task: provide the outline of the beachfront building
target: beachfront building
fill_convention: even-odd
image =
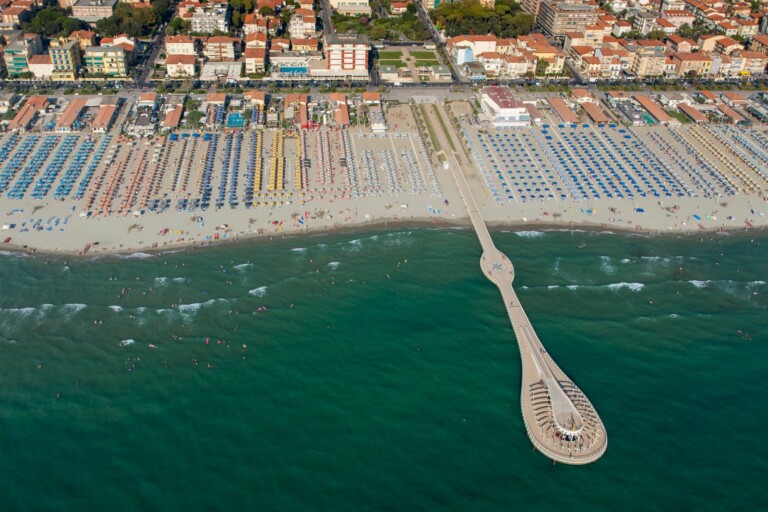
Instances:
[[[43,44],[40,35],[35,33],[26,33],[18,36],[7,45],[4,50],[3,55],[8,76],[12,78],[18,77],[30,72],[29,67],[29,58],[34,55],[43,53]]]
[[[72,81],[78,78],[78,71],[82,64],[79,43],[77,40],[60,39],[51,41],[49,48],[49,53],[53,69],[51,76],[52,80],[61,81]]]
[[[192,78],[196,76],[196,65],[197,59],[195,55],[169,55],[166,59],[166,73],[171,78],[178,78],[182,79],[187,78]]]
[[[680,52],[671,57],[675,63],[675,70],[678,77],[701,77],[709,75],[712,64],[712,60],[708,55],[700,53],[690,53]]]
[[[488,117],[493,125],[498,128],[517,127],[525,127],[530,125],[531,119],[530,115],[524,104],[513,96],[512,91],[506,86],[488,86],[483,89],[480,98],[480,103],[483,111]]]
[[[53,72],[53,66],[50,55],[42,54],[36,54],[38,55],[33,55],[28,58],[28,68],[33,77],[40,80],[50,80]]]
[[[86,77],[101,78],[118,78],[127,76],[127,62],[125,49],[121,46],[99,46],[87,48],[85,52],[85,66],[87,70]]]
[[[30,128],[40,114],[45,114],[51,103],[46,96],[30,96],[20,108],[13,119],[8,126],[9,131],[23,132]]]
[[[369,39],[365,35],[347,34],[330,34],[326,36],[324,47],[325,60],[315,60],[310,63],[310,75],[319,78],[362,79],[368,79],[368,62],[370,47]]]
[[[76,4],[72,8],[72,17],[90,23],[95,23],[101,19],[110,17],[113,13],[118,0],[78,0]]]
[[[110,130],[116,117],[119,105],[119,100],[113,96],[108,96],[103,98],[99,106],[99,110],[91,124],[91,130],[96,133],[105,133]]]
[[[263,47],[259,48],[253,47],[245,49],[244,55],[245,67],[245,75],[252,75],[264,73],[266,69],[267,59],[267,49]]]

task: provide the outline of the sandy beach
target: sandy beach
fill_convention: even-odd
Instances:
[[[766,225],[765,179],[748,159],[716,146],[721,133],[702,128],[676,128],[682,141],[669,144],[671,127],[648,127],[632,131],[632,146],[620,147],[629,136],[619,129],[589,126],[555,130],[535,127],[521,131],[506,131],[464,124],[442,130],[436,117],[430,121],[438,143],[430,141],[431,133],[415,119],[413,105],[401,104],[387,108],[388,132],[376,134],[366,127],[343,129],[325,127],[295,131],[268,129],[217,132],[210,141],[188,133],[177,138],[130,139],[114,131],[109,139],[88,133],[67,134],[73,145],[68,154],[59,146],[61,166],[65,170],[85,140],[103,152],[81,150],[83,166],[99,157],[90,182],[70,180],[72,193],[54,199],[52,191],[40,198],[0,196],[1,249],[74,255],[82,254],[129,253],[207,245],[255,237],[274,239],[345,230],[365,230],[396,226],[463,227],[470,224],[449,170],[442,166],[449,145],[469,183],[484,218],[495,229],[594,229],[651,233],[685,233],[703,231],[763,229]],[[643,182],[631,180],[637,192],[627,187],[628,166],[647,157],[615,152],[639,149],[659,157]],[[41,146],[34,146],[17,164],[6,189],[27,176],[28,188],[41,179],[40,169],[28,169]],[[477,144],[506,140],[526,151],[501,162],[496,152],[481,154]],[[562,188],[566,176],[556,160],[564,153],[583,177],[582,195],[572,184]],[[7,134],[0,143],[9,148],[3,164],[7,170],[12,155],[28,137],[54,137],[49,134]],[[50,190],[57,190],[64,173],[48,172],[57,157],[52,149],[38,158],[44,173],[54,176]],[[721,171],[712,182],[695,169],[686,168],[689,162]],[[432,114],[450,125],[449,114],[437,104]],[[615,162],[624,174],[606,175],[603,169]],[[540,179],[526,190],[515,180]],[[257,177],[253,192],[244,189],[255,173]],[[194,201],[207,200],[211,203],[205,208],[195,206]],[[558,141],[557,155],[546,146]],[[450,108],[461,113],[461,103]],[[652,175],[659,171],[667,178]]]

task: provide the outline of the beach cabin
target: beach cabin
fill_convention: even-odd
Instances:
[[[42,96],[32,96],[24,103],[8,126],[8,130],[22,133],[30,129],[40,114],[45,114],[47,110],[52,104],[48,97]]]
[[[681,103],[676,107],[683,113],[692,121],[697,124],[703,123],[707,121],[707,118],[705,114],[691,105],[685,103]]]
[[[67,106],[57,122],[55,127],[55,131],[61,133],[67,133],[72,131],[81,129],[82,125],[79,121],[82,114],[86,106],[87,100],[84,98],[74,98]]]

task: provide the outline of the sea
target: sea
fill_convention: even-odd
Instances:
[[[0,273],[0,510],[497,511],[767,510],[768,459],[768,237],[760,233],[649,236],[573,231],[495,231],[492,238],[515,264],[518,295],[548,351],[591,400],[606,426],[609,442],[605,456],[588,466],[556,465],[532,449],[520,417],[520,355],[498,291],[479,271],[480,246],[471,230],[421,228],[242,242],[171,253],[73,258],[2,254]]]

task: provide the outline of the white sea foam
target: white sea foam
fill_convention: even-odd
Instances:
[[[119,345],[122,347],[125,347],[131,345],[135,343],[135,340],[133,339],[126,339],[121,341],[120,341]]]
[[[409,232],[400,232],[390,233],[386,235],[383,241],[383,244],[389,246],[396,246],[409,245],[413,243],[412,232],[408,231]],[[370,240],[378,240],[378,235],[373,236],[368,238]]]
[[[308,248],[302,247],[291,248],[291,252],[304,253],[308,250],[306,249]]]
[[[514,234],[520,237],[525,238],[538,238],[542,237],[546,234],[545,233],[541,231],[515,231]]]
[[[162,286],[166,284],[167,284],[168,278],[163,276],[159,277],[157,277],[155,278],[155,282],[158,286]]]
[[[747,286],[750,287],[758,286],[762,285],[766,285],[766,282],[764,281],[759,280],[757,281],[753,281],[748,283]]]
[[[239,271],[244,271],[249,268],[254,266],[253,265],[252,263],[242,263],[244,264],[239,264],[234,266],[233,269],[235,269]]]
[[[642,290],[645,285],[642,283],[633,283],[621,282],[619,283],[613,283],[608,285],[608,288],[615,291],[625,288],[635,292]]]
[[[0,251],[0,256],[23,258],[29,257],[29,255],[27,254],[22,252],[8,251],[2,250],[4,251]]]
[[[679,315],[673,313],[669,315],[669,317],[675,319],[679,317]]]
[[[550,285],[546,287],[549,289],[556,289],[561,287],[558,285]]]
[[[695,287],[700,289],[703,288],[707,287],[709,285],[710,281],[704,280],[690,280],[689,283],[693,285]]]
[[[64,304],[62,307],[62,311],[69,313],[73,315],[77,313],[88,306],[84,305],[86,304],[73,303],[69,303],[71,304]]]
[[[667,257],[653,256],[641,256],[641,260],[650,262],[655,263],[659,262],[664,263],[669,263],[672,259]]]
[[[201,303],[193,303],[189,304],[182,304],[178,306],[178,310],[184,315],[191,315],[195,313],[199,310],[202,305]]]
[[[173,278],[172,280],[177,283],[183,283],[187,281],[187,278],[183,277],[175,277],[177,278]]]
[[[570,290],[575,290],[580,288],[582,286],[578,285],[569,285],[565,287],[569,289]]]
[[[258,297],[262,297],[266,296],[268,287],[266,286],[262,286],[257,288],[253,289],[248,292],[250,295]]]
[[[109,308],[115,312],[118,313],[124,310],[123,309],[121,306],[115,305],[110,305]]]
[[[622,259],[619,261],[623,264],[626,264],[631,262],[631,260],[626,258]]]
[[[614,274],[617,270],[610,264],[611,258],[607,256],[600,256],[601,262],[601,268],[604,273],[608,275]]]
[[[335,261],[333,262],[328,263],[328,265],[332,270],[336,270],[341,264],[340,262]]]
[[[144,259],[152,257],[152,255],[148,253],[140,252],[130,254],[126,255],[119,255],[116,257],[123,259]]]
[[[4,313],[8,314],[12,314],[20,316],[25,316],[23,317],[29,316],[37,312],[37,309],[33,307],[25,307],[23,308],[14,308],[4,309]]]

